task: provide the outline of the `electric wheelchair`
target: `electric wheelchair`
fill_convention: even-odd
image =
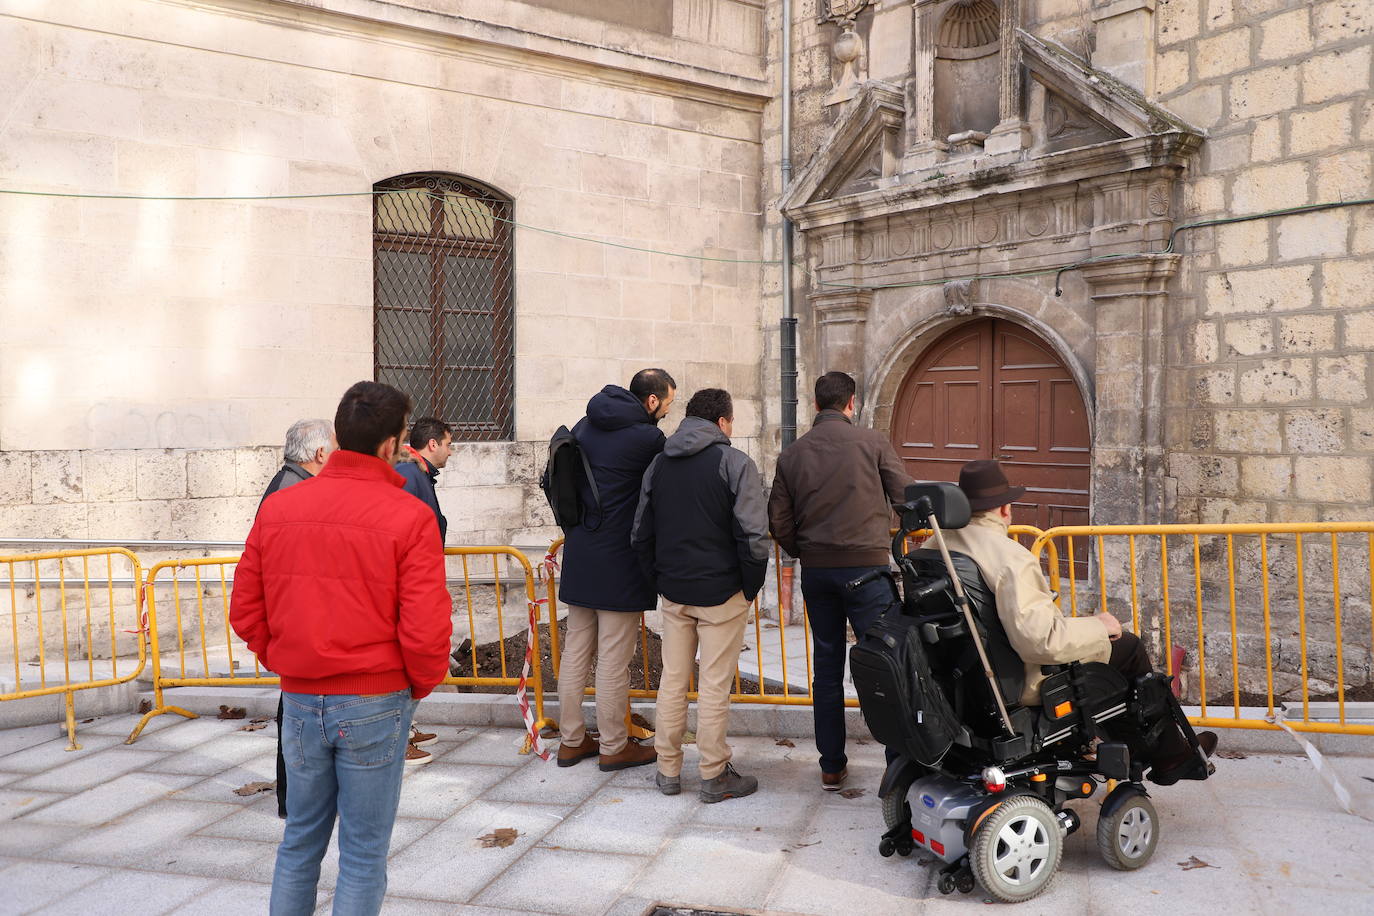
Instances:
[[[1100,806],[1096,832],[1098,848],[1111,868],[1136,869],[1150,861],[1159,838],[1160,822],[1142,781],[1152,748],[1165,728],[1179,727],[1198,759],[1187,778],[1204,779],[1212,770],[1163,673],[1144,674],[1133,682],[1105,663],[1077,663],[1045,667],[1040,706],[1019,706],[1026,668],[1011,646],[997,614],[995,598],[972,559],[946,550],[941,528],[961,528],[971,518],[967,499],[953,483],[925,483],[909,486],[892,552],[901,572],[901,591],[890,571],[895,603],[851,649],[850,668],[866,724],[892,758],[879,790],[886,829],[878,846],[883,857],[927,850],[944,863],[936,885],[942,893],[971,892],[977,883],[998,902],[1030,900],[1046,888],[1060,864],[1064,838],[1080,827],[1080,816],[1065,802],[1090,797],[1111,780],[1116,782]],[[928,528],[938,549],[904,550],[907,533]],[[882,571],[850,583],[856,588]]]

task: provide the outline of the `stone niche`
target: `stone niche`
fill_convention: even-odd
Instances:
[[[942,12],[934,38],[933,76],[934,80],[933,134],[946,142],[955,153],[981,149],[988,135],[1000,121],[998,86],[1000,74],[1000,8],[994,0],[956,0]]]

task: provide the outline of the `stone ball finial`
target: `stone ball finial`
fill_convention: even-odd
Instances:
[[[853,32],[853,22],[845,22],[845,30],[835,41],[832,49],[835,59],[844,64],[848,64],[857,60],[863,52],[862,40]]]

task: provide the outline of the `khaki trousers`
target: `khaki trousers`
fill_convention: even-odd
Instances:
[[[597,659],[595,679],[597,721],[601,754],[611,755],[623,751],[629,738],[624,718],[628,707],[629,672],[628,666],[634,652],[642,617],[642,613],[598,610],[568,605],[567,633],[562,647],[558,681],[560,735],[563,744],[578,745],[585,739],[585,722],[582,705],[594,655]]]
[[[698,710],[696,741],[700,755],[699,772],[702,780],[718,777],[731,759],[731,749],[726,740],[730,696],[750,604],[740,592],[721,605],[710,607],[687,606],[663,599],[663,668],[656,706],[656,747],[659,771],[670,777],[679,776],[683,766],[682,741],[686,730],[689,681],[699,647]]]

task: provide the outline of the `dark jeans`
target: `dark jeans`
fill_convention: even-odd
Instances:
[[[801,589],[807,608],[813,644],[813,670],[812,693],[815,736],[822,773],[838,773],[846,767],[843,680],[847,649],[845,628],[847,621],[857,636],[862,636],[868,627],[895,601],[890,583],[885,577],[878,578],[853,591],[846,588],[847,583],[876,568],[869,567],[809,568],[802,566]]]
[[[1121,673],[1132,683],[1136,677],[1153,671],[1153,667],[1143,644],[1136,634],[1124,630],[1120,637],[1112,642],[1108,664]],[[1164,729],[1157,746],[1151,749],[1152,761],[1173,761],[1186,758],[1192,753],[1190,745],[1180,730],[1171,726]]]

